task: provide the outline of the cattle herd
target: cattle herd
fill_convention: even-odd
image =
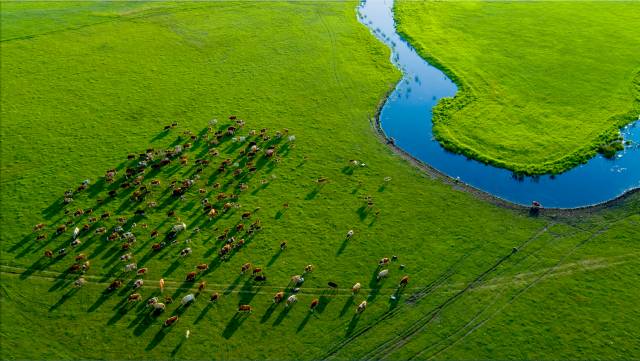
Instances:
[[[34,227],[35,239],[47,246],[56,241],[60,247],[44,249],[44,256],[50,263],[69,262],[67,273],[74,276],[73,287],[84,287],[90,278],[85,276],[91,265],[91,260],[101,252],[88,253],[90,244],[95,243],[94,249],[104,249],[122,264],[117,272],[112,273],[105,295],[128,288],[127,304],[144,302],[143,291],[150,286],[164,292],[165,280],[145,281],[145,277],[150,271],[145,265],[148,260],[159,254],[175,252],[177,261],[188,262],[193,253],[191,238],[201,234],[214,240],[218,251],[213,253],[210,262],[193,262],[193,268],[183,277],[183,282],[197,284],[197,294],[190,293],[181,299],[178,307],[186,307],[207,289],[205,278],[212,265],[227,261],[248,244],[262,228],[259,209],[236,211],[242,207],[238,200],[241,193],[250,188],[249,182],[261,169],[275,167],[294,146],[295,137],[286,129],[270,133],[268,129],[243,131],[246,122],[231,115],[223,126],[213,119],[207,128],[198,134],[188,131],[183,131],[171,147],[163,149],[150,148],[138,154],[129,154],[123,165],[111,168],[96,183],[85,179],[78,186],[66,191],[61,199],[59,222],[51,225],[39,224]],[[272,303],[292,307],[298,300],[298,296],[307,274],[314,272],[314,266],[310,263],[298,275],[292,275],[288,288],[275,293]],[[247,274],[258,285],[268,280],[264,268],[245,262],[238,271]],[[169,297],[148,296],[145,302],[155,316],[160,315],[173,300]],[[395,256],[391,259],[386,257],[378,260],[377,281],[389,276],[389,263],[396,260]],[[187,217],[181,217],[179,207],[188,201],[198,205]],[[231,227],[221,229],[215,224],[223,217],[237,220]],[[239,304],[237,313],[251,313],[253,309],[250,304]],[[180,317],[175,314],[164,320],[164,326],[172,326]],[[322,302],[314,297],[309,306],[310,312],[314,312]],[[367,308],[367,300],[357,304],[356,315],[361,313]],[[163,220],[155,227],[147,223],[151,215]],[[351,288],[351,294],[358,295],[361,289],[361,283],[355,283]],[[163,132],[176,132],[177,122],[164,127]],[[209,302],[217,302],[221,295],[214,291],[209,298]],[[405,287],[410,279],[405,275],[399,282],[399,288]],[[354,230],[348,230],[345,236],[347,240],[355,236]],[[280,251],[287,249],[287,242],[280,240]],[[338,285],[330,280],[328,289],[337,289]],[[263,186],[273,177],[263,177],[260,182]],[[318,183],[326,182],[326,178],[319,178]],[[170,178],[177,173],[181,178]],[[48,228],[55,230],[48,234]]]

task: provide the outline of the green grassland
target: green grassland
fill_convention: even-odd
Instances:
[[[637,194],[608,209],[591,214],[530,217],[527,212],[500,208],[459,190],[457,186],[427,176],[380,143],[370,122],[377,106],[401,75],[389,64],[389,52],[355,18],[356,2],[329,2],[101,3],[1,2],[1,108],[0,347],[1,359],[389,359],[566,358],[631,359],[640,357],[640,345],[634,335],[640,316],[635,306],[640,230],[640,198]],[[143,305],[125,305],[132,288],[103,293],[110,282],[119,276],[129,283],[135,276],[122,274],[120,241],[110,243],[92,230],[118,226],[117,216],[127,217],[126,229],[135,221],[137,241],[131,251],[139,264],[150,269],[140,292],[145,299],[160,293],[156,281],[162,277],[168,282],[164,293],[178,298],[195,291],[196,285],[182,280],[199,262],[212,265],[197,281],[207,281],[206,290],[187,309],[171,303],[163,315],[153,317]],[[201,135],[189,152],[189,165],[176,164],[145,175],[144,184],[157,177],[163,183],[142,202],[130,201],[133,189],[120,189],[124,168],[135,165],[126,155],[186,143],[185,130]],[[261,146],[275,145],[278,159],[255,158],[257,172],[239,177],[215,169],[228,157],[244,165],[240,151],[246,147],[225,136],[217,147],[203,141],[209,119],[218,118],[215,128],[223,130],[231,113],[247,121],[237,136],[247,136],[250,129],[267,128],[272,138]],[[217,257],[222,230],[237,225],[244,210],[254,211],[248,224],[260,218],[262,228],[224,262]],[[92,207],[96,215],[109,210],[113,217],[95,223],[77,248],[69,247],[70,231],[56,237],[55,228],[62,223],[86,224],[90,215],[75,217],[63,211]],[[316,267],[301,287],[298,303],[288,310],[272,304],[272,296],[308,263]],[[202,215],[201,198],[213,199],[218,192],[239,194],[236,207],[211,221]],[[150,231],[159,228],[162,238],[178,220],[165,215],[172,208],[188,227],[175,244],[152,253]],[[170,196],[169,181],[194,177],[196,157],[212,160],[183,201]],[[66,272],[78,253],[87,254],[91,263],[83,289],[71,287],[78,274]],[[261,267],[269,279],[261,285],[238,273],[245,261]],[[62,195],[88,177],[93,183],[68,206],[62,205]],[[388,279],[377,283],[378,259],[397,255]],[[68,248],[69,255],[51,260],[42,256],[44,249]],[[120,169],[116,183],[107,185],[102,175],[112,166]],[[32,226],[47,223],[45,240],[37,241]],[[235,315],[238,303],[250,303],[254,309],[250,315]],[[276,139],[275,132],[286,127],[296,140]],[[178,324],[163,329],[164,318],[180,313]],[[397,282],[405,274],[412,278],[408,288],[398,291]],[[357,281],[363,285],[361,293],[352,298],[348,288]],[[194,254],[180,260],[177,253],[188,244]],[[370,304],[359,317],[354,308],[365,298]],[[314,314],[307,309],[313,298],[322,302]],[[207,302],[211,291],[222,295],[217,304]],[[327,290],[327,281],[337,282],[340,290]],[[179,126],[165,132],[162,127],[175,121]],[[344,240],[348,229],[356,230],[353,239]],[[207,154],[212,147],[221,152],[216,158]],[[278,246],[285,239],[289,245],[283,253]],[[154,209],[145,205],[154,199],[160,205]],[[136,209],[146,209],[145,216],[134,216]],[[106,195],[109,189],[118,189],[115,198]],[[352,158],[366,166],[351,166]]]
[[[608,156],[621,147],[618,129],[637,118],[640,111],[640,58],[636,55],[640,45],[640,33],[634,24],[640,23],[640,3],[633,1],[623,2],[475,2],[421,2],[401,0],[394,5],[399,30],[429,61],[447,72],[461,88],[455,98],[443,100],[434,111],[434,134],[446,148],[497,166],[528,174],[559,173],[585,162],[599,151]]]

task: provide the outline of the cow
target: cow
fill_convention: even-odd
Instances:
[[[284,297],[284,292],[280,291],[275,294],[273,300],[274,304],[277,304],[281,302]]]
[[[112,291],[121,287],[123,282],[120,280],[114,280],[109,286],[107,289],[108,291]]]
[[[362,301],[358,306],[356,310],[356,313],[359,314],[363,312],[366,309],[367,305],[367,301],[365,300],[366,301]]]
[[[88,260],[84,262],[81,267],[82,271],[84,272],[88,271],[88,270],[90,267],[90,260],[89,262]]]
[[[131,263],[124,266],[124,272],[130,272],[136,270],[137,270],[137,264],[135,263]]]
[[[390,263],[390,259],[387,257],[385,257],[381,259],[380,260],[378,263],[379,267],[380,266],[388,265]]]
[[[86,255],[82,253],[81,253],[79,254],[75,257],[76,262],[77,261],[85,260],[86,259]]]
[[[142,279],[137,279],[134,283],[133,285],[134,289],[137,289],[143,286],[144,282]]]
[[[188,247],[180,251],[180,255],[181,257],[185,257],[191,254],[192,253],[192,249]]]
[[[197,270],[200,271],[204,271],[208,270],[209,266],[205,263],[201,264],[200,264],[196,266]]]
[[[73,247],[75,247],[81,244],[81,241],[79,239],[76,239],[72,240],[72,241],[70,245]]]
[[[244,224],[240,223],[238,224],[237,224],[235,228],[236,232],[241,232],[244,228]]]
[[[106,227],[100,227],[95,230],[96,235],[97,234],[104,234],[106,231]]]
[[[346,235],[347,240],[348,239],[352,237],[353,237],[354,233],[354,231],[353,230],[349,230]]]
[[[209,214],[207,214],[209,218],[212,218],[216,217],[217,213],[218,213],[216,209],[215,208],[211,208],[208,213]]]
[[[216,292],[215,292],[211,294],[210,298],[210,302],[216,302],[219,298],[219,294]]]
[[[52,258],[53,256],[53,251],[49,250],[45,250],[44,255],[44,256],[48,258]]]
[[[198,286],[198,292],[202,292],[205,288],[206,287],[206,283],[205,281],[201,281]]]
[[[409,281],[409,277],[406,275],[402,277],[399,284],[399,287],[403,288],[407,285]]]
[[[186,306],[195,301],[195,295],[191,294],[188,294],[181,299],[181,304],[182,306]]]
[[[162,303],[158,302],[152,305],[154,312],[159,313],[164,311],[166,307],[164,303]]]
[[[284,251],[287,247],[287,243],[288,242],[285,241],[281,242],[280,247],[281,251]]]
[[[380,271],[377,276],[377,280],[380,280],[387,277],[389,273],[389,270],[387,269]]]
[[[352,286],[352,294],[354,294],[354,295],[358,293],[359,292],[361,288],[361,284],[359,283],[357,283]]]
[[[284,306],[288,307],[292,305],[297,302],[297,297],[296,295],[292,295],[288,297],[286,301],[286,305]]]
[[[304,278],[300,275],[295,275],[291,277],[291,282],[295,285],[296,285],[300,284],[304,282]]]
[[[121,255],[120,258],[121,261],[127,261],[131,259],[132,258],[132,254],[130,253],[126,253],[128,254]]]
[[[186,281],[193,282],[195,279],[197,275],[197,273],[195,272],[189,272],[186,277]]]
[[[253,269],[252,273],[255,277],[256,274],[258,274],[262,273],[262,268],[258,267],[257,267]]]
[[[43,223],[38,223],[40,224],[36,224],[33,228],[33,231],[36,232],[42,230],[45,226],[45,224]]]
[[[141,300],[142,295],[138,293],[134,293],[128,296],[128,302],[136,302]]]
[[[176,315],[170,317],[164,322],[164,326],[167,327],[171,326],[173,324],[178,321],[179,317]]]
[[[80,270],[81,266],[80,264],[76,263],[72,264],[69,268],[69,271],[72,272],[76,272]]]
[[[317,299],[313,299],[310,305],[310,311],[313,312],[314,312],[316,308],[317,308],[319,304],[319,300]]]
[[[238,310],[238,312],[246,313],[250,313],[252,312],[252,308],[251,306],[246,304],[241,304],[243,305],[239,305]]]
[[[63,233],[67,230],[67,226],[63,224],[63,225],[58,226],[56,230],[56,233],[59,234]]]
[[[42,240],[46,238],[47,236],[47,234],[45,233],[43,234],[41,234],[37,235],[36,240]]]
[[[78,288],[83,286],[86,282],[86,281],[82,276],[75,281],[74,282],[74,287],[76,287]]]
[[[241,270],[241,274],[243,274],[250,269],[251,269],[252,266],[251,263],[246,263],[242,265]]]
[[[305,266],[304,271],[305,273],[309,273],[313,271],[313,265],[309,264],[310,265]]]
[[[149,270],[146,268],[141,268],[136,271],[137,276],[138,275],[143,275]]]
[[[158,299],[157,297],[153,297],[147,300],[147,306],[152,306],[156,304],[157,302],[158,304]]]

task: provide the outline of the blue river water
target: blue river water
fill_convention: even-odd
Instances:
[[[381,126],[386,136],[394,138],[396,145],[416,158],[450,176],[481,190],[508,201],[523,205],[530,205],[533,200],[541,202],[544,207],[571,208],[598,204],[617,197],[628,190],[640,187],[640,118],[621,130],[624,139],[632,142],[612,160],[598,154],[588,162],[559,175],[517,178],[508,170],[484,164],[461,155],[448,152],[433,138],[431,116],[432,109],[441,98],[455,96],[457,86],[442,72],[428,63],[405,41],[396,32],[392,9],[394,0],[368,0],[361,3],[358,9],[358,19],[371,30],[375,36],[392,49],[391,61],[402,71],[403,77],[384,104],[380,114]]]

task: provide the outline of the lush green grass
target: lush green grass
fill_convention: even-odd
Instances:
[[[640,31],[633,24],[640,23],[640,3],[634,1],[624,2],[421,2],[401,0],[395,5],[399,31],[430,61],[446,71],[461,86],[456,98],[442,101],[434,112],[434,132],[439,141],[447,148],[495,165],[530,174],[565,171],[595,155],[597,151],[611,153],[620,127],[637,118],[640,111],[640,58],[636,55],[640,44]]]
[[[390,354],[390,358],[431,355],[433,349],[457,339],[455,332],[466,324],[475,325],[477,312],[485,309],[490,319],[440,355],[447,358],[522,358],[523,346],[516,342],[532,332],[536,339],[524,348],[535,358],[639,358],[638,341],[629,336],[640,319],[629,303],[638,296],[635,280],[640,198],[636,195],[621,206],[595,215],[566,219],[537,218],[493,206],[431,178],[400,159],[375,138],[369,119],[380,100],[400,76],[388,62],[388,51],[357,22],[354,11],[357,2],[235,3],[119,3],[116,8],[95,3],[2,3],[1,86],[2,123],[0,347],[3,359],[317,359],[326,356],[349,359]],[[92,262],[87,285],[75,293],[70,284],[77,275],[59,276],[72,262],[70,255],[51,264],[41,258],[43,250],[68,245],[69,233],[54,238],[52,227],[69,218],[60,211],[60,196],[87,177],[98,185],[77,197],[71,209],[93,206],[106,192],[98,180],[109,167],[123,165],[128,153],[169,146],[183,130],[201,131],[211,118],[223,119],[233,113],[247,120],[247,128],[289,129],[296,137],[295,148],[280,152],[282,162],[260,168],[238,200],[242,207],[213,223],[204,223],[198,203],[202,196],[191,191],[182,203],[158,192],[152,196],[162,205],[137,221],[136,259],[150,269],[146,280],[167,279],[167,293],[180,297],[191,291],[181,280],[198,263],[212,263],[212,270],[201,278],[208,282],[207,290],[223,294],[217,306],[208,305],[206,293],[182,314],[178,325],[161,332],[163,317],[178,311],[173,303],[162,318],[147,318],[144,310],[134,307],[125,313],[120,307],[129,292],[122,290],[103,298],[105,285],[119,275],[117,246],[95,236],[83,236],[82,250]],[[240,210],[257,208],[264,229],[226,263],[216,262],[219,231],[238,222]],[[173,223],[164,213],[173,207],[189,225],[201,224],[201,233],[180,235],[181,242],[190,236],[193,255],[175,263],[181,243],[151,257],[149,231],[158,225],[164,234]],[[304,282],[298,304],[286,313],[281,305],[270,309],[271,297],[309,262],[317,267]],[[258,287],[239,277],[239,266],[247,260],[264,268],[269,281]],[[95,209],[131,217],[135,207],[124,193]],[[398,255],[387,281],[374,283],[378,258]],[[329,279],[344,288],[361,281],[364,292],[352,299],[347,290],[330,295],[324,290]],[[152,176],[163,179],[163,191],[169,178],[182,178],[194,169],[174,166]],[[411,283],[395,303],[389,299],[403,273],[411,276]],[[48,239],[37,243],[31,229],[38,222],[48,223]],[[557,335],[580,336],[576,328],[589,329],[590,338],[560,344]],[[233,316],[240,302],[251,302],[255,311],[244,319]],[[236,156],[239,150],[227,140],[221,147],[222,157]],[[353,310],[361,299],[369,299],[369,307],[358,319]],[[306,307],[315,297],[322,299],[321,309],[311,316]],[[158,293],[155,282],[148,282],[141,291],[145,298]],[[169,133],[160,131],[171,120],[180,125]],[[374,210],[366,212],[365,196],[373,196]],[[350,168],[349,159],[364,161],[365,167]],[[348,228],[357,231],[352,241],[343,241]],[[314,180],[326,176],[330,181],[320,188]],[[280,254],[279,241],[288,240],[289,248]],[[589,262],[607,267],[575,267]],[[196,186],[215,193],[204,181]],[[548,324],[537,324],[543,311]],[[200,153],[205,147],[199,143],[193,153]],[[115,226],[114,218],[100,224]],[[622,315],[612,319],[611,309]]]

